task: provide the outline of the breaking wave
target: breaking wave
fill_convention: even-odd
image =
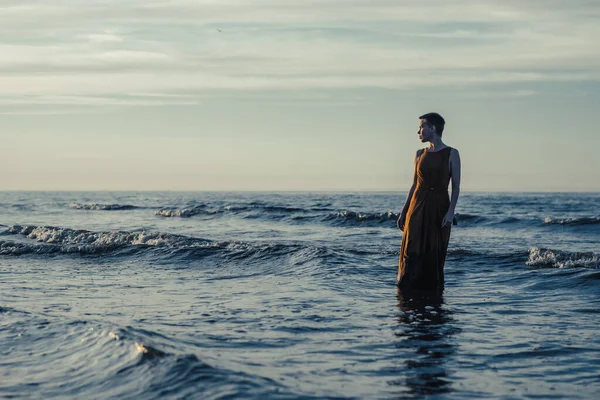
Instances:
[[[18,236],[20,240],[0,240],[0,255],[15,256],[30,254],[98,254],[118,251],[118,254],[129,255],[133,252],[145,250],[154,251],[170,260],[176,256],[187,260],[202,258],[214,255],[224,260],[238,260],[263,262],[284,257],[294,257],[293,265],[299,265],[312,260],[326,260],[333,262],[356,255],[356,249],[333,248],[292,242],[263,242],[217,241],[159,232],[145,232],[113,231],[101,232],[46,226],[25,226],[15,225],[7,229],[4,234]],[[373,254],[381,254],[380,249],[372,251]],[[38,243],[32,243],[23,239],[33,239]]]
[[[131,210],[141,208],[133,205],[123,204],[113,204],[91,203],[70,203],[69,208],[80,210],[108,211],[112,211]]]
[[[197,206],[195,207],[179,209],[161,209],[156,211],[154,215],[171,218],[172,217],[184,218],[188,218],[197,215],[215,215],[223,212],[219,210],[207,210],[205,206]]]
[[[399,216],[399,215],[391,211],[384,212],[380,213],[363,213],[352,211],[345,210],[330,214],[323,219],[326,221],[357,222],[375,222],[382,223],[392,221],[395,223]]]
[[[185,248],[191,246],[203,246],[212,242],[204,239],[198,239],[159,232],[148,232],[142,231],[138,232],[120,231],[97,232],[48,226],[24,226],[16,225],[8,228],[5,233],[13,235],[19,235],[42,244],[34,244],[15,241],[0,241],[0,254],[5,255],[9,254],[16,255],[31,253],[75,253],[90,254],[107,252],[128,246],[155,247],[176,247]]]
[[[592,252],[571,252],[533,247],[529,249],[529,258],[526,264],[530,266],[545,266],[561,268],[574,267],[600,268],[600,254]]]
[[[559,218],[547,217],[544,219],[544,223],[550,225],[567,225],[571,226],[586,225],[591,225],[600,224],[600,217],[581,217],[563,218]]]
[[[187,218],[199,215],[216,215],[226,213],[238,214],[252,212],[283,214],[299,213],[303,212],[328,210],[330,209],[314,208],[304,208],[284,206],[280,206],[268,205],[261,203],[252,202],[247,205],[228,205],[215,209],[209,209],[205,204],[180,208],[163,208],[156,211],[155,214],[164,217],[172,217]]]

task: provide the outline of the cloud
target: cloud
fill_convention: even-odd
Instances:
[[[118,7],[107,1],[60,0],[53,2],[21,1],[8,4],[0,15],[0,95],[7,101],[54,101],[59,105],[68,96],[98,97],[114,104],[124,104],[119,95],[136,92],[163,95],[162,103],[182,102],[181,97],[169,97],[181,91],[231,91],[369,88],[406,89],[437,86],[468,86],[561,81],[600,81],[600,50],[596,40],[600,33],[600,4],[596,1],[572,1],[544,0],[516,1],[434,0],[426,2],[413,0],[300,0],[288,2],[230,0],[226,2],[179,0],[120,1]]]
[[[113,34],[103,33],[101,34],[93,34],[85,35],[85,38],[92,42],[102,43],[103,42],[122,42],[123,38]]]
[[[508,90],[492,91],[488,90],[486,91],[472,91],[464,93],[462,97],[470,99],[475,99],[479,100],[484,99],[510,99],[525,98],[534,96],[538,95],[538,91],[521,89],[519,90]]]
[[[62,108],[44,109],[32,109],[10,110],[6,110],[0,111],[0,115],[13,116],[28,116],[32,115],[43,116],[66,115],[77,115],[102,114],[106,113],[106,110],[93,109],[85,108],[66,108]]]
[[[167,96],[159,96],[126,95],[124,96],[107,96],[103,97],[81,96],[14,96],[0,97],[0,105],[6,106],[15,105],[65,105],[88,106],[106,106],[113,105],[136,106],[159,106],[168,104],[179,105],[196,105],[200,104],[199,99],[191,96],[181,96],[177,95]]]

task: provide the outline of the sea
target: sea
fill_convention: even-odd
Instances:
[[[419,398],[454,399],[594,399],[600,391],[600,193],[462,193],[457,207],[458,224],[453,226],[445,269],[446,283],[443,294],[401,292],[395,285],[402,232],[396,228],[396,219],[405,202],[406,192],[305,193],[301,192],[0,192],[0,398],[35,399],[413,399]]]

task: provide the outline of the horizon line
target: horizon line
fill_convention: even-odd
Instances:
[[[78,192],[82,193],[99,192],[154,192],[177,193],[386,193],[407,192],[411,189],[382,189],[378,190],[370,189],[322,189],[314,190],[310,189],[302,190],[296,190],[284,189],[280,190],[264,189],[167,189],[0,189],[0,193],[25,192],[33,193],[54,192]],[[600,190],[506,190],[502,189],[498,190],[469,190],[461,189],[460,193],[527,193],[531,194],[540,193],[552,194],[565,193],[587,193],[591,194],[600,193]],[[451,188],[447,192],[452,193]]]

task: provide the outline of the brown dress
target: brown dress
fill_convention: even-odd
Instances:
[[[417,184],[407,212],[399,260],[399,267],[397,281],[397,285],[420,289],[442,289],[444,282],[444,266],[450,235],[451,226],[441,227],[443,219],[449,208],[450,202],[448,187],[450,180],[449,160],[451,148],[447,147],[436,152],[430,152],[425,149],[417,156],[416,164]]]

